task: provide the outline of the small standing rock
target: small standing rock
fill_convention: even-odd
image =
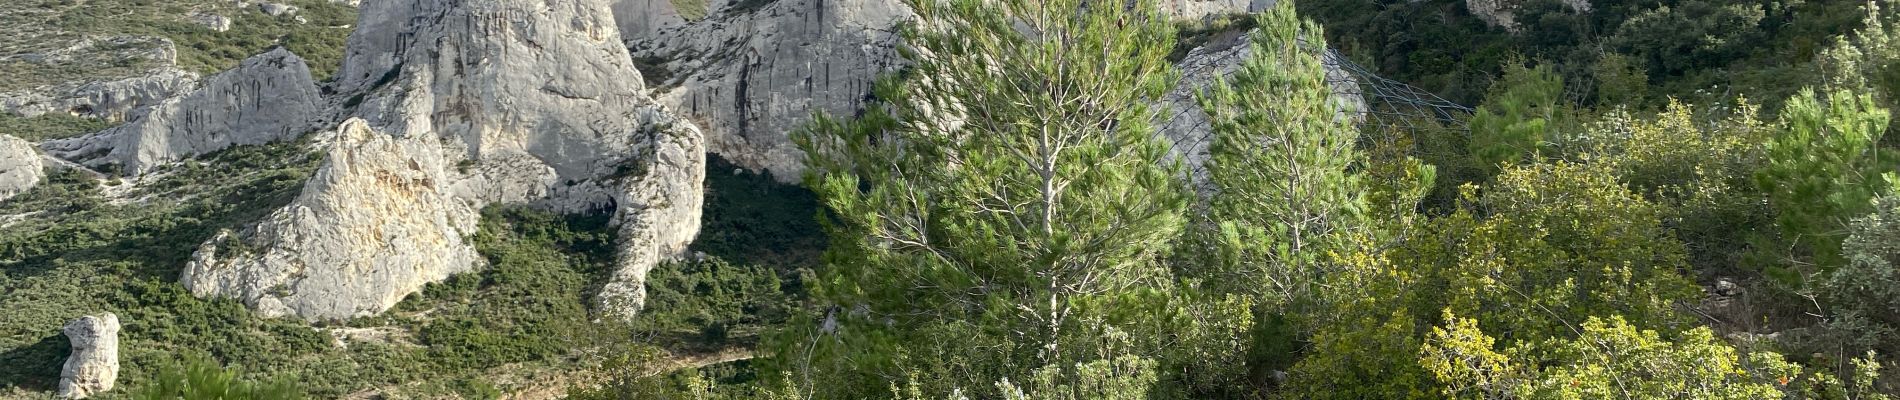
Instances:
[[[259,3],[259,10],[266,14],[274,17],[287,15],[296,13],[300,9],[297,7],[279,3]]]
[[[192,21],[216,32],[224,32],[229,31],[232,27],[232,19],[221,15],[209,13],[197,13],[190,16]]]
[[[112,389],[119,371],[118,346],[119,321],[113,313],[105,313],[98,316],[86,316],[72,321],[64,326],[63,332],[70,339],[72,352],[63,367],[57,393],[58,397],[65,399],[84,399]]]

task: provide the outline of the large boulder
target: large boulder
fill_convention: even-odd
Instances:
[[[43,166],[40,155],[30,142],[0,133],[0,201],[3,201],[28,190],[37,185],[43,177]]]
[[[71,343],[71,354],[64,364],[56,395],[66,399],[83,399],[112,390],[119,371],[118,351],[120,324],[116,316],[110,312],[97,316],[86,316],[72,321],[64,326],[63,331]]]
[[[329,157],[293,203],[254,227],[222,236],[200,247],[182,280],[196,294],[237,298],[268,315],[293,315],[312,320],[333,320],[380,313],[426,284],[475,267],[479,259],[464,238],[473,234],[481,208],[493,204],[530,204],[562,212],[611,211],[619,230],[618,265],[601,293],[602,309],[608,317],[630,317],[643,303],[645,273],[656,264],[681,253],[698,231],[705,157],[700,130],[647,96],[642,83],[603,0],[424,0],[366,2],[334,87],[354,117],[338,130]]]
[[[310,317],[344,318],[379,313],[425,285],[471,269],[479,259],[464,238],[475,232],[476,213],[468,204],[451,197],[444,148],[422,135],[403,138],[372,131],[360,118],[344,122],[325,161],[291,205],[276,212],[241,238],[226,233],[200,247],[181,279],[195,294],[235,296],[265,316],[300,315]]]
[[[309,130],[313,118],[319,110],[318,90],[303,59],[281,48],[244,60],[236,69],[212,76],[206,86],[181,97],[168,99],[136,116],[127,124],[81,137],[48,141],[42,145],[50,154],[94,168],[115,168],[127,174],[145,173],[162,164],[239,145],[259,144],[296,138]]]
[[[902,61],[897,50],[896,23],[912,18],[913,12],[900,0],[710,0],[700,1],[618,0],[613,8],[633,55],[652,73],[647,77],[658,81],[654,92],[660,101],[702,123],[709,151],[748,169],[771,171],[780,181],[795,182],[802,171],[803,156],[789,138],[789,133],[804,125],[815,112],[850,116],[864,105],[877,78],[899,67]],[[1162,0],[1162,10],[1179,19],[1201,19],[1216,15],[1258,11],[1273,5],[1273,0]]]

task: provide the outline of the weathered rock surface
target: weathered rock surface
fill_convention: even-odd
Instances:
[[[174,98],[195,88],[199,75],[174,68],[163,68],[146,75],[102,82],[82,82],[9,93],[0,93],[0,110],[29,117],[50,113],[67,113],[78,116],[105,119],[111,121],[123,121],[136,109],[157,104],[167,99]]]
[[[1158,124],[1158,131],[1166,136],[1173,144],[1174,155],[1182,158],[1196,187],[1206,187],[1205,164],[1209,158],[1208,147],[1212,142],[1212,130],[1207,116],[1195,99],[1196,93],[1205,90],[1218,78],[1232,75],[1252,54],[1251,31],[1234,31],[1218,34],[1201,47],[1192,50],[1177,66],[1182,77],[1175,87],[1162,97],[1168,113]],[[1331,61],[1337,58],[1326,58],[1328,79],[1334,92],[1334,101],[1344,118],[1359,118],[1368,107],[1354,78]]]
[[[207,12],[198,12],[189,16],[191,21],[212,30],[216,32],[225,32],[230,30],[232,26],[232,20],[224,16]]]
[[[95,168],[114,166],[126,174],[144,173],[161,164],[211,152],[235,145],[258,144],[294,138],[309,130],[312,119],[319,110],[318,90],[304,61],[287,50],[279,48],[245,60],[235,69],[211,77],[205,87],[182,97],[168,99],[136,116],[127,124],[82,137],[48,141],[42,145],[50,154]]]
[[[795,182],[803,171],[802,154],[789,139],[789,133],[804,124],[816,112],[850,116],[863,106],[874,80],[902,64],[896,48],[895,24],[914,15],[900,0],[781,0],[766,2],[735,0],[707,0],[706,11],[679,10],[671,0],[617,0],[613,8],[632,54],[667,75],[654,91],[661,102],[689,116],[706,130],[708,150],[748,169],[771,171],[779,181]],[[1221,14],[1263,10],[1274,0],[1162,0],[1159,6],[1176,18],[1195,19]]]
[[[39,66],[31,71],[50,76],[52,82],[0,93],[0,111],[31,117],[49,113],[63,113],[122,122],[133,111],[185,93],[195,88],[199,75],[174,68],[176,56],[175,46],[169,39],[140,36],[122,36],[96,39],[89,38],[76,40],[54,49],[0,56],[0,62],[16,62],[20,65]],[[135,70],[126,70],[119,65],[147,65]],[[55,71],[86,71],[74,73],[59,73]]]
[[[43,166],[40,155],[30,142],[0,133],[0,201],[3,201],[28,190],[37,185],[43,177]]]
[[[300,315],[340,318],[378,313],[424,285],[473,268],[478,257],[463,239],[474,233],[476,217],[469,204],[450,197],[444,149],[429,138],[420,136],[401,138],[372,131],[361,119],[344,122],[325,162],[291,205],[274,213],[243,238],[223,235],[201,246],[180,280],[197,295],[233,295],[266,316]]]
[[[57,397],[69,399],[83,399],[112,390],[119,371],[118,351],[120,324],[117,317],[110,312],[97,316],[86,316],[67,323],[62,330],[71,343],[71,354],[64,363],[57,391]]]
[[[672,76],[655,90],[660,101],[700,122],[707,131],[708,149],[748,169],[772,171],[781,181],[796,181],[802,168],[802,156],[787,135],[820,111],[834,115],[849,115],[859,109],[870,91],[873,79],[899,66],[894,25],[912,14],[899,0],[779,0],[755,9],[741,9],[741,1],[711,0],[708,8],[719,11],[697,21],[686,21],[668,0],[621,0],[615,6],[616,15],[623,17],[621,27],[635,56],[655,62]]]
[[[424,0],[367,2],[338,75],[337,91],[350,98],[356,118],[342,124],[328,159],[294,202],[254,228],[203,244],[182,280],[196,294],[235,297],[269,315],[296,315],[314,321],[377,314],[426,284],[475,267],[479,260],[463,238],[474,233],[480,208],[497,203],[532,204],[567,213],[610,209],[619,228],[618,266],[600,298],[607,316],[628,317],[644,303],[644,275],[655,263],[678,255],[698,232],[705,158],[701,132],[644,94],[643,85],[603,0]]]
[[[1226,14],[1259,12],[1271,7],[1276,4],[1276,0],[1157,0],[1157,6],[1166,13],[1178,19],[1202,19],[1214,16]]]

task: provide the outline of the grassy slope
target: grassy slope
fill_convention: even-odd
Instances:
[[[339,349],[328,332],[293,320],[262,320],[232,300],[192,298],[175,280],[194,247],[217,231],[257,220],[293,197],[318,160],[297,144],[237,147],[179,167],[134,193],[146,203],[117,205],[106,200],[91,179],[76,173],[56,173],[46,185],[0,205],[0,215],[38,213],[0,231],[0,294],[0,366],[0,398],[52,389],[68,346],[58,329],[63,322],[80,314],[113,311],[123,319],[121,387],[143,386],[163,364],[185,354],[203,354],[243,370],[252,379],[292,375],[317,398],[332,398],[373,388],[390,395],[430,397],[451,392],[474,398],[533,386],[635,352],[687,355],[732,346],[750,346],[760,329],[780,321],[797,288],[797,269],[814,265],[823,240],[812,217],[817,205],[808,192],[754,174],[731,175],[731,166],[716,162],[711,168],[705,228],[695,249],[707,257],[655,269],[648,312],[633,326],[592,323],[588,306],[611,260],[612,234],[603,215],[559,216],[520,207],[487,209],[475,242],[492,267],[431,286],[384,316],[359,319],[337,327],[390,333],[389,340],[352,341]]]
[[[99,39],[122,36],[160,37],[172,40],[177,45],[179,67],[206,75],[234,67],[238,61],[281,44],[307,59],[318,79],[325,79],[339,66],[343,45],[356,18],[356,9],[322,0],[278,0],[299,7],[304,23],[298,23],[293,16],[271,17],[252,7],[239,8],[231,1],[216,0],[17,0],[0,9],[0,92],[70,81],[105,80],[135,76],[157,65],[155,61],[138,54],[157,45],[149,40],[86,49],[70,59],[41,60],[36,57],[12,57],[53,52],[78,43],[83,38]],[[209,13],[232,18],[232,30],[218,33],[189,19],[195,13]]]

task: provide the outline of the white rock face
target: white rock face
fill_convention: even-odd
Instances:
[[[1251,32],[1236,32],[1220,33],[1201,47],[1193,49],[1177,66],[1182,78],[1176,87],[1162,97],[1167,113],[1157,125],[1157,130],[1174,143],[1174,155],[1182,158],[1196,187],[1206,188],[1205,162],[1210,158],[1208,147],[1213,141],[1210,123],[1207,116],[1195,99],[1196,93],[1206,90],[1217,78],[1232,75],[1252,54]],[[1343,118],[1359,118],[1368,108],[1355,79],[1336,64],[1329,62],[1325,65],[1334,93],[1334,102],[1339,108]]]
[[[51,113],[62,113],[117,122],[129,117],[132,111],[193,90],[200,76],[176,68],[176,45],[169,39],[145,36],[117,36],[102,38],[87,38],[72,41],[59,48],[38,52],[0,56],[0,61],[55,65],[62,65],[68,68],[88,68],[108,63],[148,63],[155,66],[142,74],[115,78],[100,78],[88,73],[74,74],[75,80],[66,82],[0,93],[0,111],[31,117]]]
[[[619,226],[619,266],[601,294],[605,315],[629,317],[643,304],[645,274],[655,263],[678,255],[698,232],[705,158],[700,131],[643,94],[644,87],[603,0],[422,0],[367,2],[339,73],[338,92],[350,97],[357,118],[342,124],[328,159],[297,200],[255,228],[202,245],[182,281],[197,294],[235,297],[270,315],[295,315],[315,321],[379,314],[423,285],[475,267],[479,260],[463,238],[473,234],[482,207],[499,203],[534,204],[565,213],[611,209]]]
[[[319,108],[318,90],[303,60],[285,49],[279,48],[243,61],[238,68],[213,76],[205,87],[182,97],[168,99],[136,116],[127,124],[82,137],[48,141],[42,145],[50,154],[96,168],[116,165],[125,174],[142,174],[161,164],[211,152],[235,145],[258,144],[294,138],[307,131]]]
[[[708,8],[717,11],[697,21],[686,21],[668,0],[621,0],[613,7],[635,57],[664,61],[660,66],[676,75],[654,90],[660,101],[702,123],[710,150],[745,168],[772,171],[780,181],[796,181],[802,169],[802,154],[789,139],[789,133],[804,124],[816,112],[847,116],[859,109],[869,93],[874,79],[899,66],[894,25],[913,14],[898,0],[778,0],[752,10],[735,9],[740,1],[710,0]]]
[[[37,185],[43,177],[43,166],[40,155],[30,142],[0,133],[0,202],[26,191]]]
[[[0,112],[8,112],[30,117],[51,113],[63,113],[112,121],[123,121],[136,109],[153,105],[195,89],[198,78],[197,74],[173,68],[162,68],[142,76],[103,82],[73,83],[18,92],[0,93]]]
[[[1157,5],[1165,13],[1179,19],[1204,19],[1209,17],[1227,14],[1261,12],[1275,5],[1277,0],[1157,0]]]
[[[657,85],[655,98],[701,123],[709,150],[745,168],[771,171],[780,182],[795,182],[803,171],[803,155],[789,139],[789,133],[801,127],[816,112],[847,116],[862,108],[876,78],[901,66],[894,25],[915,15],[899,0],[777,0],[768,2],[729,0],[708,0],[706,17],[690,20],[669,0],[617,0],[612,7],[633,55],[675,75]],[[1274,4],[1274,0],[1162,0],[1159,5],[1169,14],[1182,19],[1200,19],[1216,15],[1262,10]]]
[[[245,237],[223,235],[199,247],[180,280],[197,295],[226,295],[236,297],[266,316],[302,315],[340,318],[378,313],[428,284],[471,269],[479,258],[463,238],[474,233],[477,217],[469,204],[450,197],[443,149],[427,137],[400,138],[372,131],[363,120],[353,119],[343,124],[325,162],[291,205],[272,214]]]
[[[230,30],[232,26],[232,20],[224,16],[207,12],[198,12],[189,16],[191,21],[212,30],[216,32],[225,32]]]
[[[64,326],[63,332],[71,341],[71,354],[64,364],[56,395],[65,399],[83,399],[112,390],[119,370],[118,351],[120,324],[116,316],[110,312],[97,316],[86,316],[72,321]]]

